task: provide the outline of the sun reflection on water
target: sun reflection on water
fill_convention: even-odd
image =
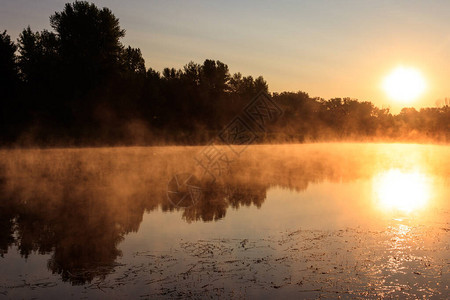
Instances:
[[[398,212],[408,214],[412,212],[420,210],[426,206],[431,196],[430,178],[425,174],[419,171],[413,171],[407,172],[397,169],[391,169],[374,177],[373,182],[373,187],[377,206],[386,211]]]

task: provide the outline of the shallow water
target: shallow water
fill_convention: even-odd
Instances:
[[[208,147],[165,147],[17,150],[0,150],[0,254],[0,298],[56,298],[64,295],[76,298],[178,298],[230,297],[235,298],[287,296],[294,297],[423,297],[448,298],[450,279],[449,230],[450,146],[400,144],[343,144],[330,144],[251,146],[247,148],[218,147],[229,159],[205,171],[197,162],[204,157]]]

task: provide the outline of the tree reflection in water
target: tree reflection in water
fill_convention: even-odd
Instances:
[[[308,184],[328,180],[334,182],[350,181],[359,178],[371,178],[377,168],[405,167],[385,158],[393,151],[364,152],[356,146],[355,153],[349,153],[349,149],[344,146],[334,149],[332,156],[327,149],[320,154],[314,146],[306,146],[300,151],[288,146],[282,147],[275,152],[269,147],[256,146],[247,152],[238,164],[232,166],[229,174],[223,176],[218,184],[203,186],[203,196],[199,203],[185,209],[175,207],[168,201],[166,192],[168,179],[176,172],[187,172],[193,168],[192,157],[199,148],[181,148],[177,147],[30,150],[2,151],[0,163],[0,252],[2,257],[13,244],[24,258],[33,253],[52,254],[47,267],[54,273],[60,274],[63,280],[76,284],[84,284],[98,277],[104,277],[112,271],[121,253],[117,246],[129,232],[138,232],[144,213],[160,208],[164,212],[181,210],[183,219],[188,222],[211,222],[224,218],[228,209],[254,205],[261,208],[265,200],[267,189],[272,186],[279,186],[300,191],[306,190]],[[436,163],[436,171],[449,172]]]
[[[178,210],[167,201],[165,188],[169,174],[166,169],[159,166],[170,164],[170,155],[163,161],[160,156],[150,161],[159,172],[145,172],[139,168],[127,168],[123,161],[114,156],[108,156],[100,161],[91,160],[84,151],[61,151],[56,153],[50,151],[30,152],[24,160],[9,164],[3,161],[0,206],[0,252],[2,256],[7,253],[9,246],[16,245],[22,257],[27,258],[31,253],[52,254],[47,266],[52,272],[60,274],[63,280],[76,284],[83,284],[110,273],[122,252],[117,247],[127,233],[138,231],[145,212],[149,212],[159,207],[164,211]],[[221,186],[208,186],[204,191],[202,201],[197,205],[184,210],[183,217],[187,222],[200,221],[215,221],[224,217],[229,206],[236,208],[253,204],[260,208],[265,198],[266,186],[236,183],[225,188]]]

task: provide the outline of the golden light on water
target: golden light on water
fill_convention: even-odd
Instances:
[[[391,99],[396,101],[403,102],[410,102],[417,99],[418,97],[422,95],[426,88],[426,84],[421,72],[413,68],[400,66],[393,70],[390,74],[386,76],[383,82],[383,89]]]
[[[418,171],[406,172],[396,169],[392,169],[382,173],[375,177],[373,182],[373,186],[375,194],[375,198],[380,208],[390,211],[396,211],[404,213],[410,213],[425,207],[430,198],[431,190],[429,178],[424,174]]]

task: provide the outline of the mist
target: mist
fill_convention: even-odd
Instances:
[[[340,297],[368,298],[447,298],[450,274],[449,240],[450,108],[448,99],[436,101],[435,107],[415,108],[413,104],[396,112],[385,106],[376,106],[380,99],[343,97],[323,98],[310,96],[300,80],[297,91],[273,92],[263,75],[232,72],[226,63],[211,57],[187,62],[182,68],[167,67],[159,71],[152,68],[158,61],[145,62],[141,49],[125,44],[126,31],[113,11],[85,1],[75,1],[50,15],[48,29],[23,28],[18,37],[12,37],[5,29],[0,36],[0,295],[10,298],[61,298],[67,295],[77,298],[332,298]],[[398,86],[409,88],[402,75],[389,84],[392,94],[398,94]]]

